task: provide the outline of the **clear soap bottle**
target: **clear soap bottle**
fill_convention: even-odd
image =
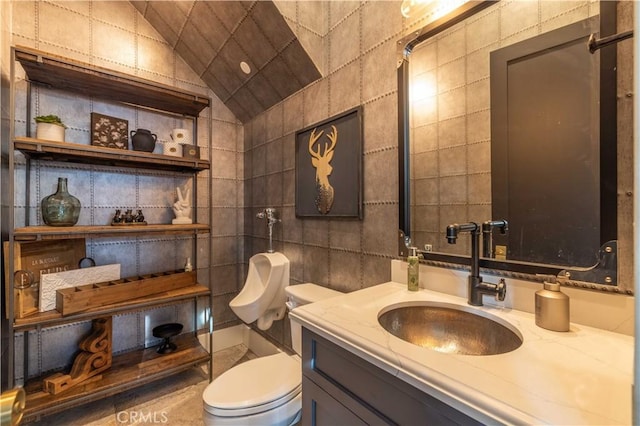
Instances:
[[[409,255],[407,259],[408,265],[408,273],[407,282],[409,291],[419,291],[419,260],[416,247],[409,247]]]

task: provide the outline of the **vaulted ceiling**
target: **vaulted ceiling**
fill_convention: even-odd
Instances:
[[[245,122],[319,78],[321,74],[272,1],[210,1],[206,0],[186,1],[130,1],[145,18],[226,105],[240,121]],[[247,75],[241,68],[242,61],[252,69]]]

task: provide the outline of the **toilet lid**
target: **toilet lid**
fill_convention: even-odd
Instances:
[[[238,365],[225,372],[208,385],[203,394],[205,409],[212,414],[222,416],[239,416],[253,414],[271,409],[284,403],[298,394],[301,389],[301,365],[299,359],[290,356],[285,353],[279,353],[274,355],[253,359]]]

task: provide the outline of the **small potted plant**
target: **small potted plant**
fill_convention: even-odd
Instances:
[[[66,127],[60,118],[56,115],[47,115],[45,116],[38,116],[34,119],[37,124],[36,127],[36,138],[45,140],[60,141],[65,141],[65,131]]]

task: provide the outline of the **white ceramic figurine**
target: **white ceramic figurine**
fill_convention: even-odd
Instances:
[[[184,197],[179,187],[176,188],[178,197],[178,201],[173,204],[173,210],[176,217],[172,220],[172,224],[192,224],[191,213],[192,209],[190,203],[190,188],[185,188],[185,192]]]

